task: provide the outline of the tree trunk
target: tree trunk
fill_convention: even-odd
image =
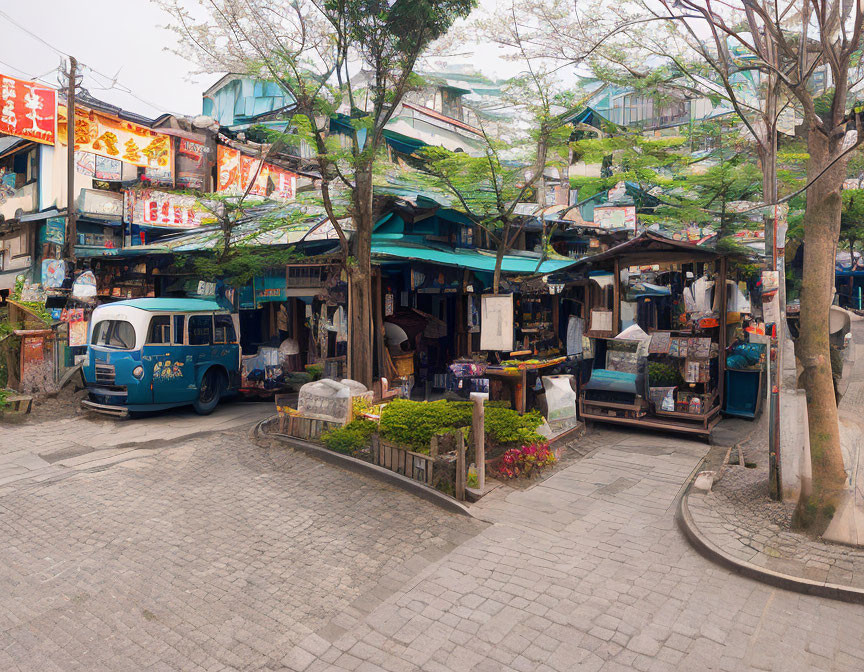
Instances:
[[[496,251],[495,267],[493,277],[493,294],[498,294],[499,290],[502,262],[503,264],[503,258],[505,251],[505,244],[502,240],[499,244]]]
[[[349,376],[371,389],[373,377],[372,312],[373,308],[372,295],[371,240],[373,226],[372,195],[372,170],[371,161],[357,165],[355,178],[356,186],[353,192],[353,221],[355,230],[351,243],[352,255],[347,264],[349,280]]]
[[[496,252],[496,257],[493,278],[493,294],[499,294],[499,289],[503,258],[508,247],[511,227],[509,219],[504,226],[500,236]]]
[[[820,535],[827,526],[836,508],[837,502],[844,489],[846,476],[840,444],[838,415],[832,375],[828,324],[834,278],[834,248],[839,237],[842,202],[841,191],[847,162],[840,159],[808,189],[804,225],[804,255],[798,350],[799,359],[804,368],[802,379],[807,401],[812,473],[812,494],[800,499],[795,516],[795,523]],[[841,150],[842,137],[831,142],[811,124],[808,135],[809,162],[807,179],[812,181]]]

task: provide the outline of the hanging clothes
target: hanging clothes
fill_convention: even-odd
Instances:
[[[582,338],[584,327],[583,319],[572,314],[568,320],[567,326],[566,343],[566,354],[570,356],[582,354]]]

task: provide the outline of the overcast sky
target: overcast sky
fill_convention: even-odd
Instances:
[[[175,40],[174,34],[162,28],[169,20],[161,9],[147,0],[28,0],[16,3],[0,2],[0,73],[31,79],[38,77],[56,86],[60,52],[72,55],[101,75],[85,69],[83,85],[93,96],[132,111],[154,117],[164,111],[193,115],[201,112],[201,92],[216,80],[217,76],[191,76],[189,63],[166,50]],[[460,58],[459,62],[469,62],[489,76],[502,77],[514,74],[514,66],[498,58],[495,47],[476,48],[472,58]],[[13,24],[9,18],[42,39],[47,45]],[[495,0],[481,0],[481,5],[492,5]],[[110,79],[117,75],[117,84],[112,86]]]

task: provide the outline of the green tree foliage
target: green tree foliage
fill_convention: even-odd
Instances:
[[[849,250],[853,257],[858,243],[864,240],[864,189],[853,189],[842,191],[843,207],[841,214],[840,243]]]

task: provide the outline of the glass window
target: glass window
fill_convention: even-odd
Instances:
[[[213,342],[212,335],[212,316],[208,315],[194,315],[189,318],[189,345],[209,345]]]
[[[135,349],[135,334],[134,327],[128,322],[124,320],[103,320],[94,325],[91,338],[91,345],[103,347],[130,350]]]
[[[215,330],[214,328],[214,343],[232,343],[236,342],[235,330],[232,319],[229,315],[214,315]]]
[[[184,336],[185,320],[185,315],[174,315],[174,345],[183,345],[185,342]]]
[[[171,344],[170,323],[170,316],[164,315],[158,315],[152,317],[149,328],[146,343],[149,344]]]

